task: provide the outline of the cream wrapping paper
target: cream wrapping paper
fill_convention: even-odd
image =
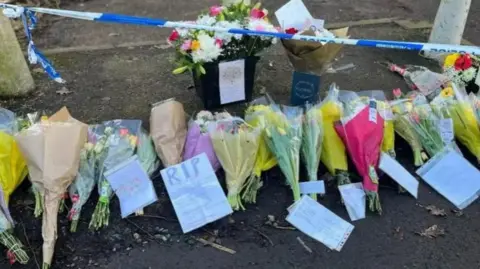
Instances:
[[[44,197],[44,210],[42,223],[43,249],[43,263],[48,267],[52,262],[54,248],[57,237],[57,219],[60,200],[75,177],[79,168],[80,152],[87,140],[87,125],[71,117],[66,107],[64,107],[46,121],[34,125],[28,129],[18,134],[16,139],[26,160],[32,182],[38,185]]]
[[[150,124],[150,133],[155,146],[156,151],[165,168],[166,167],[182,162],[182,155],[186,138],[187,130],[185,112],[182,104],[174,99],[173,98],[154,104],[151,111]]]
[[[316,42],[297,40],[288,40],[282,39],[282,45],[286,51],[287,55],[295,70],[296,71],[306,73],[314,73],[320,75],[328,69],[331,62],[332,62],[343,47],[343,45],[330,43],[324,44]],[[335,29],[330,31],[338,38],[347,38],[348,28]],[[304,35],[309,35],[314,36],[314,32],[310,30],[301,34]]]

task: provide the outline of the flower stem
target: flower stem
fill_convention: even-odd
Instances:
[[[5,246],[8,250],[10,252],[15,256],[15,261],[17,261],[21,264],[27,264],[29,260],[29,258],[27,254],[23,249],[23,244],[15,237],[7,231],[3,231],[5,232],[0,233],[0,243]]]

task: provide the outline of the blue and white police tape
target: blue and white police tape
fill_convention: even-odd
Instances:
[[[363,39],[328,38],[300,35],[295,35],[275,32],[257,31],[242,29],[225,28],[212,26],[193,24],[183,22],[167,21],[167,20],[108,13],[85,12],[33,7],[25,7],[24,9],[27,14],[29,11],[65,17],[108,23],[128,24],[170,28],[175,28],[198,29],[220,32],[227,32],[235,34],[262,36],[266,36],[283,39],[302,40],[307,41],[359,46],[364,47],[370,47],[394,49],[428,52],[451,53],[467,53],[475,55],[480,55],[480,47],[474,46],[452,45],[414,42],[405,42],[381,40]],[[17,14],[22,7],[14,5],[4,4],[0,4],[0,8],[16,10],[7,12],[8,13]]]

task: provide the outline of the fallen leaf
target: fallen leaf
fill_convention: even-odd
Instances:
[[[430,213],[432,215],[437,216],[441,216],[443,217],[447,216],[447,215],[444,209],[440,209],[433,205],[428,205],[430,206],[425,207]]]
[[[110,33],[109,36],[111,37],[115,37],[121,35],[118,33]]]
[[[111,98],[109,97],[104,97],[100,99],[103,100],[101,101],[107,102],[111,100]]]
[[[439,236],[444,236],[445,234],[445,230],[443,229],[438,228],[438,225],[434,225],[421,232],[420,232],[415,233],[421,236],[431,238],[435,238]]]
[[[56,91],[56,93],[62,95],[66,95],[72,93],[72,91],[69,91],[66,87],[62,87],[60,90]]]
[[[38,73],[43,74],[44,72],[45,71],[41,68],[35,68],[31,71],[33,71],[33,73]]]
[[[464,215],[463,211],[454,209],[450,210],[456,215],[454,216],[460,217]]]

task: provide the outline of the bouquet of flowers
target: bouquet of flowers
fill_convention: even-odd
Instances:
[[[478,81],[476,81],[478,76],[478,72],[480,67],[480,58],[473,55],[467,54],[463,54],[455,53],[447,56],[444,61],[443,66],[444,74],[456,85],[461,88],[466,87],[467,93],[473,92],[477,93],[479,89]]]
[[[377,101],[372,97],[367,105],[360,97],[352,99],[345,103],[345,111],[344,115],[340,121],[336,123],[335,128],[337,132],[344,142],[355,166],[363,179],[363,184],[369,203],[369,207],[371,211],[376,211],[381,214],[382,210],[378,192],[379,179],[376,170],[378,166],[384,133],[384,119],[379,115]]]
[[[10,215],[7,204],[4,201],[5,198],[2,189],[0,189],[0,243],[7,248],[7,256],[11,265],[17,261],[22,264],[27,264],[29,260],[27,253],[23,249],[23,243],[10,233],[13,229],[13,221]]]
[[[322,125],[324,129],[324,136],[321,157],[321,161],[326,167],[331,175],[335,176],[338,185],[342,185],[351,183],[348,172],[348,164],[346,151],[344,143],[338,135],[333,124],[341,119],[343,112],[343,106],[338,100],[339,89],[337,88],[336,84],[332,84],[330,88],[327,96],[320,105],[320,107],[322,114]]]
[[[70,232],[76,232],[82,208],[89,198],[94,188],[97,181],[96,173],[96,166],[97,156],[102,154],[101,150],[97,155],[95,150],[97,148],[97,143],[101,143],[103,141],[97,141],[93,131],[97,126],[89,126],[88,141],[85,145],[80,154],[80,163],[78,173],[74,181],[69,188],[69,194],[72,204],[68,217],[71,221]]]
[[[243,200],[248,203],[256,203],[257,192],[262,186],[261,176],[262,172],[269,170],[277,164],[276,159],[268,147],[265,140],[266,133],[265,132],[269,118],[276,115],[269,105],[271,101],[266,97],[262,97],[253,101],[247,109],[245,113],[245,122],[255,128],[258,128],[261,132],[261,137],[259,140],[259,144],[254,166],[253,171],[246,183],[242,196]]]
[[[233,210],[245,209],[242,203],[240,194],[248,177],[252,173],[261,135],[260,130],[252,127],[239,118],[229,118],[231,119],[220,120],[216,121],[209,131],[213,146],[226,175],[226,181],[228,192],[227,198]]]
[[[1,107],[0,110],[0,187],[3,191],[3,195],[8,209],[9,199],[14,190],[21,184],[28,174],[28,170],[25,161],[15,140],[13,135],[19,132],[18,128],[17,119],[14,113]]]
[[[455,84],[452,84],[453,88],[445,88],[430,104],[439,117],[451,119],[451,123],[453,126],[453,131],[454,135],[477,159],[480,163],[480,129],[476,119],[474,110],[472,105],[468,99],[465,90],[459,90]],[[452,141],[443,141],[447,143]]]
[[[445,146],[444,140],[443,140],[438,127],[439,119],[437,115],[432,110],[425,96],[419,94],[415,94],[413,98],[413,102],[412,111],[408,115],[408,119],[413,128],[418,136],[422,146],[430,157],[432,157],[443,150]]]
[[[274,155],[281,170],[286,178],[286,182],[292,189],[294,201],[298,201],[300,199],[299,174],[300,153],[302,140],[302,119],[303,109],[298,107],[288,107],[284,106],[281,111],[277,105],[270,105],[277,115],[277,116],[271,118],[274,120],[267,123],[265,140],[270,150]]]
[[[303,122],[303,136],[301,150],[301,154],[306,167],[307,172],[309,181],[317,181],[317,176],[322,150],[324,133],[323,126],[323,121],[322,112],[319,106],[314,106],[307,104]],[[311,194],[311,197],[316,200],[318,196],[315,194]]]
[[[343,47],[343,45],[339,44],[324,43],[289,39],[282,39],[281,42],[287,54],[287,55],[295,70],[299,72],[322,74],[329,68],[332,62]],[[309,24],[305,29],[298,29],[292,28],[284,29],[285,33],[290,34],[297,34],[314,36],[318,37],[339,38],[347,38],[348,28],[349,27],[330,31],[323,29],[318,29],[312,30]]]
[[[156,152],[151,138],[149,134],[142,128],[140,132],[138,140],[138,144],[136,153],[139,161],[142,167],[150,177],[155,172],[159,165]],[[141,209],[136,212],[136,215],[144,215],[143,209]]]
[[[422,144],[420,138],[416,132],[413,124],[410,120],[410,116],[409,116],[412,111],[413,106],[412,99],[402,98],[402,93],[400,89],[395,89],[393,92],[396,100],[391,102],[392,112],[393,112],[394,126],[395,132],[407,142],[411,148],[413,153],[414,161],[414,165],[417,167],[422,166],[426,157],[425,152],[424,154]]]
[[[179,74],[189,70],[199,76],[206,73],[203,64],[210,62],[228,61],[255,55],[276,42],[276,39],[266,36],[252,36],[222,32],[218,32],[196,29],[186,29],[178,28],[173,31],[168,40],[176,49],[176,63],[178,68],[173,71],[174,74]],[[269,11],[262,9],[260,3],[252,6],[249,0],[237,0],[235,1],[225,1],[225,4],[221,6],[212,6],[208,13],[202,14],[194,22],[185,22],[199,25],[225,28],[246,29],[258,31],[262,31],[277,32],[276,28],[270,23],[267,16]]]
[[[211,125],[215,122],[215,116],[211,112],[207,111],[200,111],[194,119],[190,120],[188,126],[188,130],[186,138],[185,147],[183,158],[185,160],[192,158],[202,153],[206,154],[212,166],[215,171],[221,167],[214,150],[211,139],[208,133],[209,127]],[[219,119],[222,118],[228,118],[232,116],[226,112],[222,112],[221,114],[217,114]]]
[[[388,67],[390,71],[395,72],[401,75],[404,79],[409,87],[413,90],[418,91],[425,96],[430,97],[430,96],[434,97],[438,94],[445,84],[448,84],[449,78],[443,74],[437,73],[432,71],[427,68],[422,66],[408,65],[404,67],[399,66],[391,63],[387,63]]]
[[[99,198],[98,202],[89,225],[91,229],[97,230],[109,224],[110,211],[109,206],[110,200],[113,195],[113,191],[107,179],[104,177],[104,173],[109,169],[133,156],[136,148],[141,127],[141,120],[115,120],[111,121],[103,122],[103,134],[100,136],[105,136],[107,139],[104,158],[102,156],[103,165],[99,163],[99,175],[100,177],[98,182]]]
[[[154,104],[151,111],[150,122],[150,133],[157,153],[164,166],[166,167],[180,163],[182,160],[182,156],[185,144],[187,129],[184,109],[182,104],[174,99],[170,99]]]
[[[42,235],[44,240],[43,249],[43,268],[46,269],[50,268],[57,236],[57,220],[60,201],[69,186],[73,181],[78,171],[80,160],[80,152],[87,140],[87,134],[88,126],[72,118],[65,107],[58,112],[46,121],[38,123],[23,131],[16,135],[16,139],[18,143],[22,153],[26,160],[30,175],[30,179],[37,184],[44,200],[44,209],[42,225]]]

